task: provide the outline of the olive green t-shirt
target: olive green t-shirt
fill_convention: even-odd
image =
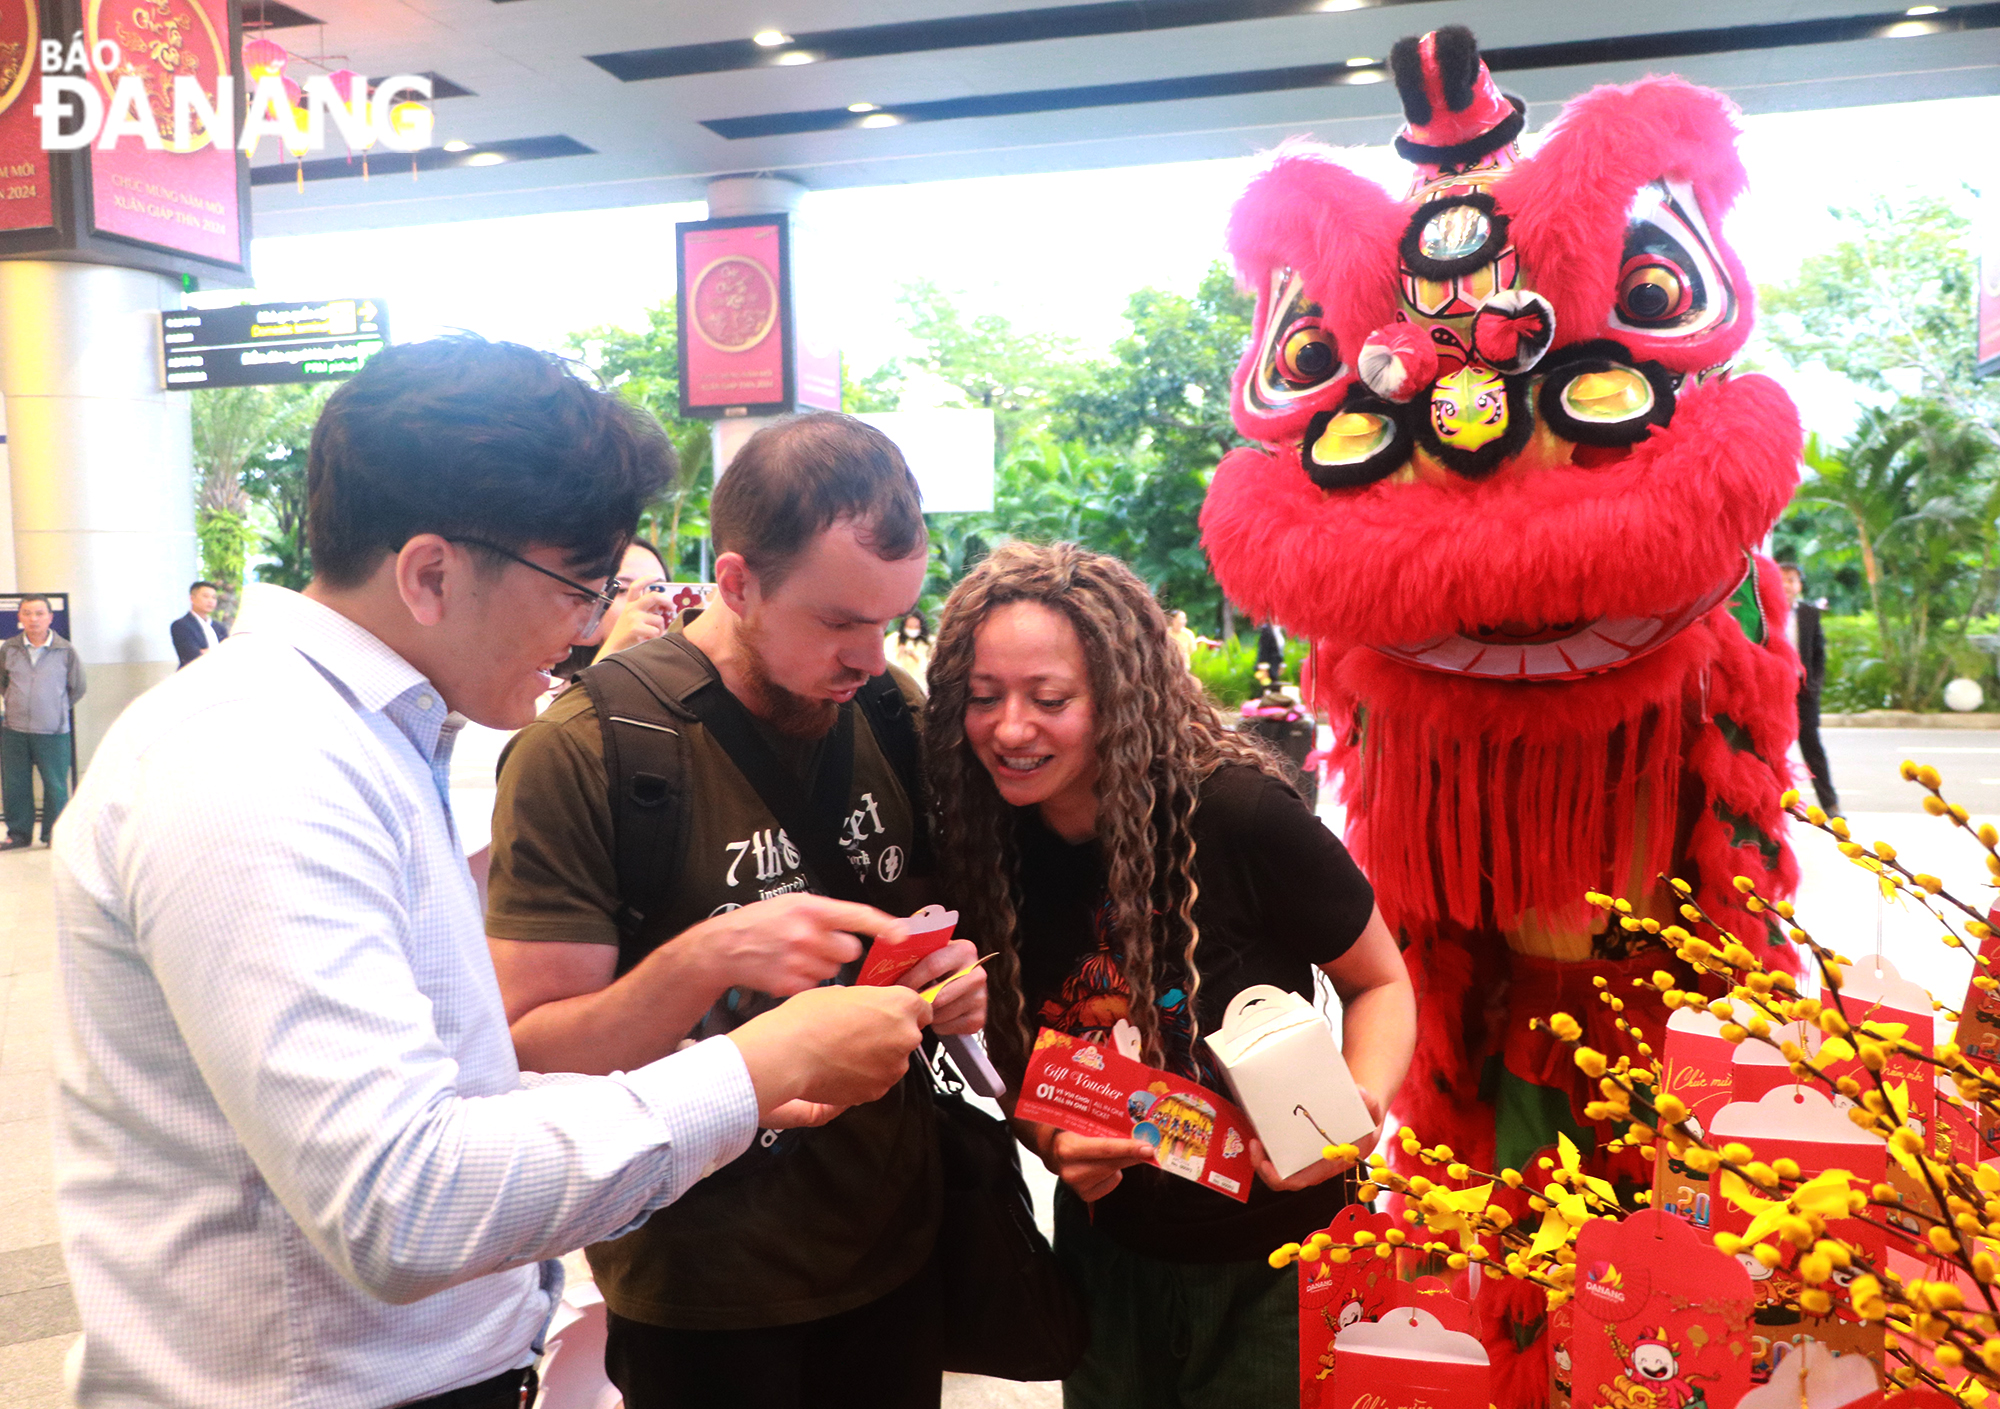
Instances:
[[[939,1221],[941,1194],[929,1077],[913,1066],[912,1074],[881,1100],[852,1109],[820,1129],[760,1133],[750,1150],[625,1236],[586,1250],[610,1310],[628,1319],[679,1330],[747,1329],[814,1321],[866,1304],[909,1280],[930,1254]],[[511,743],[502,765],[494,818],[487,933],[507,940],[619,944],[612,822],[599,721],[585,690],[571,689]],[[687,809],[680,873],[646,938],[664,943],[712,914],[809,887],[799,851],[725,752],[698,723],[674,719],[686,742]],[[871,903],[892,914],[909,914],[932,900],[929,879],[912,872],[913,806],[863,716],[855,720],[850,810],[839,840]],[[701,1026],[701,1033],[724,1031],[773,1000],[734,989]],[[773,739],[781,760],[805,773],[824,750]],[[898,678],[906,698],[922,699],[913,684]],[[663,640],[634,649],[676,649]]]

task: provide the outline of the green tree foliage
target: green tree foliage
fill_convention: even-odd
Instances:
[[[1901,398],[1865,412],[1844,444],[1829,450],[1818,435],[1808,437],[1804,481],[1775,537],[1779,555],[1800,562],[1814,595],[1827,597],[1831,611],[1867,622],[1829,639],[1829,686],[1873,707],[1935,708],[1944,681],[1970,668],[1965,639],[1974,622],[1993,611],[2000,580],[2000,387],[1974,380],[1976,263],[1970,247],[1970,220],[1951,199],[1921,196],[1833,212],[1852,234],[1830,251],[1804,260],[1791,283],[1760,291],[1765,339],[1794,368],[1820,364],[1866,390]]]
[[[2000,455],[1985,428],[1967,421],[1940,402],[1904,402],[1889,410],[1867,410],[1851,440],[1836,454],[1823,453],[1815,436],[1805,449],[1808,475],[1796,498],[1802,509],[1821,511],[1828,539],[1842,522],[1859,562],[1875,627],[1874,655],[1886,705],[1906,709],[1935,708],[1942,687],[1961,666],[1965,638],[1974,620],[1989,611],[2000,582],[2000,538],[1994,523],[2000,512]],[[1854,676],[1856,665],[1830,662],[1831,673]]]
[[[293,386],[226,388],[190,391],[196,475],[195,486],[197,538],[202,549],[202,574],[223,589],[226,615],[241,587],[258,508],[272,507],[264,477],[269,469],[295,461],[297,511],[292,535],[302,548],[305,444],[330,386]],[[304,577],[278,579],[292,586],[303,586]]]
[[[933,284],[913,284],[904,297],[918,354],[847,385],[848,410],[894,409],[900,381],[914,368],[956,387],[960,404],[994,409],[997,429],[995,507],[989,515],[931,515],[934,561],[926,596],[933,604],[996,543],[1010,537],[1071,540],[1123,558],[1166,600],[1212,631],[1221,619],[1222,600],[1199,542],[1199,512],[1213,468],[1237,441],[1228,413],[1231,377],[1251,330],[1252,303],[1220,264],[1213,266],[1192,296],[1148,288],[1131,296],[1126,312],[1131,331],[1102,358],[1080,361],[1067,340],[1024,333],[1001,315],[963,316]]]
[[[1131,332],[1099,360],[1082,360],[1070,340],[1016,328],[1004,315],[968,315],[932,283],[908,285],[902,300],[915,352],[860,376],[844,367],[843,401],[847,411],[895,410],[918,376],[951,388],[950,402],[994,411],[997,431],[995,508],[987,514],[930,515],[933,561],[924,599],[932,608],[995,544],[1010,537],[1072,540],[1125,558],[1167,600],[1212,632],[1222,603],[1199,543],[1199,512],[1213,468],[1236,440],[1228,415],[1231,376],[1249,333],[1253,304],[1217,264],[1191,296],[1144,289],[1128,303]],[[652,308],[641,329],[596,328],[572,336],[571,348],[622,394],[661,419],[681,452],[682,480],[645,521],[682,576],[694,573],[712,480],[708,423],[676,418],[678,363],[673,305]]]
[[[1926,194],[1897,204],[1881,198],[1871,207],[1836,209],[1833,213],[1853,234],[1829,252],[1805,259],[1792,282],[1759,291],[1764,338],[1795,368],[1816,362],[1872,391],[1895,391],[1938,402],[1955,415],[1991,430],[2000,408],[2000,385],[1975,381],[1977,261],[1971,248],[1971,218],[1949,200]]]
[[[1009,319],[992,313],[967,317],[944,291],[926,279],[906,284],[900,299],[905,311],[905,327],[918,348],[910,357],[894,360],[854,384],[855,401],[850,410],[894,410],[900,403],[902,387],[912,372],[922,372],[957,389],[957,401],[967,408],[991,410],[995,417],[997,462],[1005,462],[1020,438],[1044,425],[1050,407],[1074,384],[1077,374],[1074,340],[1016,329]]]
[[[676,579],[689,580],[700,570],[702,542],[708,532],[708,499],[713,486],[710,423],[678,416],[679,354],[674,301],[668,300],[648,309],[644,328],[600,327],[571,335],[570,348],[620,394],[659,420],[675,447],[680,472],[661,499],[643,510],[638,531],[655,543]]]
[[[1213,263],[1192,297],[1148,288],[1132,295],[1126,311],[1132,332],[1114,346],[1110,360],[1090,365],[1078,386],[1058,406],[1057,424],[1087,443],[1107,449],[1133,466],[1137,481],[1117,513],[1125,541],[1106,550],[1122,555],[1168,604],[1186,610],[1192,620],[1228,629],[1223,599],[1199,542],[1199,513],[1216,464],[1240,441],[1230,420],[1231,379],[1252,331],[1254,299],[1238,290],[1226,266]]]

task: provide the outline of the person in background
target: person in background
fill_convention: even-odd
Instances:
[[[647,540],[636,538],[627,546],[610,589],[616,594],[593,640],[577,646],[554,674],[565,681],[605,657],[661,635],[671,626],[670,575],[658,550]]]
[[[1785,622],[1785,634],[1800,658],[1801,674],[1797,695],[1800,752],[1808,767],[1819,806],[1829,815],[1839,815],[1839,804],[1820,733],[1820,703],[1825,673],[1826,653],[1820,606],[1804,599],[1805,580],[1801,569],[1793,563],[1779,564],[1789,610]]]
[[[913,610],[903,618],[896,631],[885,639],[885,648],[888,661],[906,673],[920,686],[924,686],[933,650],[933,643],[928,621],[922,610]]]
[[[181,668],[228,637],[228,627],[213,620],[219,597],[219,589],[211,582],[197,581],[189,587],[190,611],[170,625],[170,634]]]
[[[1364,875],[1282,776],[1272,755],[1229,728],[1181,661],[1167,620],[1144,585],[1122,562],[1072,546],[1015,544],[1000,547],[954,589],[941,618],[924,739],[945,890],[961,912],[960,933],[997,956],[988,1040],[997,1068],[1017,1092],[1036,1030],[1044,1026],[1111,1047],[1121,1023],[1136,1031],[1145,1062],[1224,1091],[1201,1034],[1217,1030],[1230,1000],[1249,985],[1271,983],[1311,999],[1321,972],[1342,999],[1342,1053],[1378,1124],[1407,1071],[1416,1038],[1412,982]],[[1295,1406],[1298,1401],[1297,1275],[1268,1263],[1270,1250],[1326,1223],[1356,1192],[1348,1163],[1324,1160],[1282,1179],[1256,1140],[1250,1150],[1261,1181],[1244,1204],[1158,1169],[1144,1141],[1090,1138],[1017,1119],[1016,1134],[1058,1177],[1057,1250],[1088,1299],[1093,1341],[1082,1365],[1064,1384],[1065,1409],[1150,1409],[1163,1405]]]
[[[639,510],[672,481],[673,449],[654,420],[545,353],[465,335],[385,348],[329,398],[310,438],[307,525],[315,576],[303,595],[261,583],[248,592],[230,652],[170,678],[127,708],[108,731],[57,840],[53,869],[60,985],[54,1113],[58,1218],[84,1333],[75,1398],[82,1405],[516,1409],[534,1401],[533,1365],[561,1291],[563,1253],[635,1226],[750,1148],[759,1128],[823,1121],[904,1081],[928,1007],[905,988],[804,992],[725,1035],[603,1077],[524,1078],[517,1062],[445,787],[461,716],[498,729],[529,724],[551,668],[594,629]]]
[[[1283,681],[1287,637],[1282,627],[1275,622],[1266,622],[1259,631],[1255,670],[1260,683],[1269,688],[1279,686]]]
[[[85,695],[88,681],[74,646],[52,630],[53,613],[47,596],[31,595],[22,598],[17,616],[22,631],[0,644],[0,695],[4,695],[5,715],[0,724],[0,809],[4,809],[7,838],[0,851],[30,847],[36,817],[33,777],[38,772],[42,782],[41,841],[46,845],[68,800],[73,758],[73,705]]]

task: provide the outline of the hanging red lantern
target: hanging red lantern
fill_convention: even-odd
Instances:
[[[246,42],[243,47],[243,58],[245,66],[253,83],[264,78],[280,76],[291,56],[282,46],[271,40],[257,37]]]

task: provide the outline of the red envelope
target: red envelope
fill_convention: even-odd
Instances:
[[[877,936],[871,945],[856,981],[859,986],[887,986],[897,982],[922,959],[942,948],[953,939],[958,913],[933,904],[923,908],[907,919],[899,921],[896,928]]]
[[[1332,1404],[1335,1365],[1334,1336],[1346,1326],[1378,1319],[1396,1305],[1401,1286],[1399,1263],[1415,1255],[1400,1251],[1384,1259],[1363,1251],[1342,1264],[1325,1257],[1298,1262],[1300,1292],[1299,1333],[1302,1407]],[[1357,1232],[1366,1231],[1379,1239],[1398,1223],[1387,1213],[1377,1213],[1356,1204],[1341,1209],[1323,1231],[1339,1245],[1351,1245]]]
[[[1038,1033],[1014,1115],[1096,1138],[1139,1139],[1153,1146],[1158,1167],[1240,1201],[1247,1201],[1254,1174],[1248,1151],[1251,1126],[1244,1114],[1228,1101],[1193,1082],[1046,1027]]]
[[[1920,1045],[1927,1054],[1934,1043],[1934,1018],[1930,994],[1917,983],[1902,978],[1890,960],[1874,955],[1845,970],[1841,995],[1848,1018],[1857,1028],[1861,1023],[1896,1024],[1906,1028],[1905,1038]],[[1927,1136],[1936,1115],[1934,1069],[1917,1056],[1899,1053],[1889,1058],[1881,1075],[1885,1085],[1903,1084],[1908,1092],[1910,1117]],[[1852,1076],[1862,1081],[1864,1090],[1873,1086],[1858,1058],[1827,1065],[1829,1077]]]
[[[1335,1341],[1337,1395],[1330,1401],[1331,1409],[1489,1409],[1491,1387],[1490,1365],[1485,1347],[1471,1334],[1446,1329],[1428,1310],[1397,1307],[1380,1322],[1360,1322],[1341,1331]]]
[[[1569,1339],[1572,1409],[1686,1409],[1699,1397],[1708,1409],[1732,1409],[1751,1386],[1750,1349],[1744,1329],[1751,1303],[1749,1279],[1737,1261],[1718,1252],[1706,1236],[1664,1212],[1641,1212],[1621,1221],[1593,1220],[1578,1230],[1577,1273]]]
[[[1860,1180],[1863,1188],[1884,1180],[1886,1143],[1852,1124],[1824,1094],[1783,1086],[1754,1103],[1735,1103],[1719,1113],[1709,1136],[1716,1147],[1738,1140],[1749,1146],[1758,1160],[1768,1163],[1784,1156],[1797,1161],[1803,1180],[1828,1170],[1843,1170]],[[1801,1285],[1792,1266],[1796,1250],[1781,1242],[1781,1261],[1768,1270],[1744,1253],[1737,1259],[1752,1282],[1755,1300],[1750,1325],[1753,1379],[1765,1383],[1783,1355],[1812,1341],[1836,1353],[1860,1352],[1879,1367],[1884,1353],[1882,1326],[1859,1323],[1840,1285],[1829,1286],[1834,1308],[1828,1317],[1815,1317],[1795,1308]],[[1840,1219],[1828,1222],[1829,1235],[1859,1247],[1869,1261],[1881,1260],[1888,1240],[1878,1227],[1864,1220]],[[1714,1195],[1714,1229],[1739,1233],[1747,1228],[1753,1216],[1730,1201],[1718,1187]]]
[[[1988,992],[1969,981],[1961,1006],[1955,1040],[1969,1059],[1982,1065],[2000,1066],[2000,992]],[[1987,922],[1994,932],[1982,941],[1978,953],[1989,962],[1974,965],[1972,976],[1989,975],[2000,977],[2000,904],[1988,912]]]

